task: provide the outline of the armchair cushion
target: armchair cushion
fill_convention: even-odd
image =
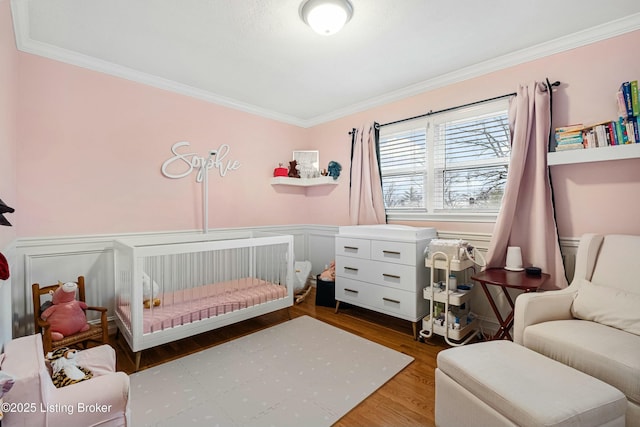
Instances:
[[[514,325],[514,341],[537,352],[584,372],[617,388],[627,396],[626,427],[640,427],[640,341],[638,313],[640,291],[638,274],[635,268],[637,255],[640,251],[640,236],[585,234],[580,241],[576,255],[574,276],[571,285],[563,290],[538,293],[527,293],[519,295],[515,302]]]
[[[574,319],[539,323],[529,326],[524,330],[523,343],[526,347],[560,362],[587,373],[621,390],[631,401],[640,402],[640,356],[640,336],[635,335],[594,322]]]
[[[572,313],[575,318],[592,321],[638,335],[640,335],[640,317],[637,313],[640,308],[640,294],[609,286],[599,285],[595,285],[590,281],[582,279],[579,284],[579,288],[572,306]]]

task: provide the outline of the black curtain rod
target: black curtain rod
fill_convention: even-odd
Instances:
[[[381,124],[377,124],[377,128],[381,127],[399,123],[425,117],[436,114],[452,111],[458,109],[476,105],[479,104],[492,101],[518,95],[515,91],[514,93],[507,94],[486,99],[452,107],[436,111],[430,111],[424,114],[408,118],[402,119],[387,123]],[[560,81],[557,81],[551,84],[552,87],[556,87],[560,85]],[[356,130],[352,128],[352,130],[349,134]]]

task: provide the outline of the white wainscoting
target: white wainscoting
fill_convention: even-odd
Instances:
[[[109,309],[109,319],[113,321],[114,294],[113,249],[112,242],[123,237],[166,234],[170,235],[189,234],[195,231],[152,233],[36,238],[19,239],[16,244],[15,253],[15,267],[12,273],[12,281],[5,283],[3,291],[10,290],[5,301],[12,301],[5,320],[0,320],[0,327],[8,325],[14,337],[33,333],[33,308],[31,287],[33,283],[38,283],[42,286],[74,280],[80,275],[85,276],[86,282],[87,300],[90,305],[104,306]],[[313,273],[318,275],[333,258],[334,237],[338,227],[328,226],[296,225],[290,226],[256,227],[251,229],[262,231],[294,235],[294,251],[296,260],[310,260],[314,268]],[[227,228],[223,231],[239,230]]]
[[[10,298],[12,302],[11,309],[10,328],[6,324],[10,316],[0,317],[0,339],[3,330],[11,330],[14,337],[25,335],[33,332],[31,285],[36,282],[45,285],[74,280],[80,275],[85,276],[87,283],[87,298],[90,305],[107,306],[112,320],[114,293],[113,258],[112,241],[122,237],[130,237],[134,234],[106,235],[36,238],[18,239],[11,257],[13,261],[12,276],[10,280],[0,284],[0,298],[5,301]],[[329,263],[334,260],[334,248],[335,236],[338,232],[338,226],[318,225],[291,225],[287,226],[255,227],[251,229],[294,235],[294,251],[296,260],[308,260],[312,263],[314,276],[322,272]],[[478,315],[484,329],[491,332],[495,331],[498,326],[492,311],[481,290],[479,288],[471,304],[472,311]],[[459,233],[440,231],[439,238],[462,239],[468,241],[480,250],[486,252],[490,239],[490,234]],[[568,275],[572,278],[578,239],[560,239]],[[194,231],[153,233],[139,233],[134,235],[165,234],[186,234]],[[467,272],[464,281],[469,282],[471,272]],[[500,305],[506,307],[506,301],[497,300]]]

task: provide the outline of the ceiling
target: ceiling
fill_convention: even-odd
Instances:
[[[177,92],[299,126],[308,127],[451,83],[634,30],[640,29],[640,0],[459,0],[454,2],[431,0],[353,0],[354,15],[341,32],[332,36],[322,36],[315,33],[299,19],[299,0],[11,0],[17,45],[21,50]]]

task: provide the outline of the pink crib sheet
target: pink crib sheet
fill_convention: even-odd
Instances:
[[[277,285],[263,280],[251,278],[245,278],[237,280],[206,285],[162,294],[158,296],[161,301],[159,306],[143,310],[143,333],[147,334],[204,319],[246,308],[259,304],[286,297],[288,292],[285,286]],[[119,313],[129,321],[129,307],[120,306]]]

